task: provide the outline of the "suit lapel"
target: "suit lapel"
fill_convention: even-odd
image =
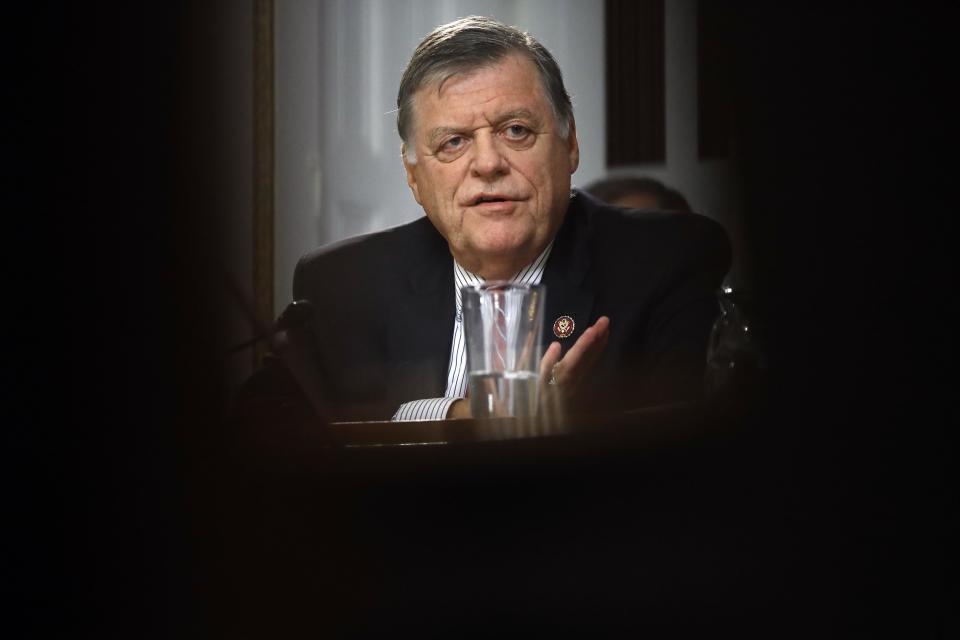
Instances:
[[[454,319],[454,302],[452,258],[445,242],[425,217],[413,243],[409,247],[406,257],[411,262],[405,282],[406,288],[400,295],[391,296],[396,302],[387,326],[386,360],[389,364],[389,387],[398,392],[397,397],[405,401],[419,398],[440,397],[444,395]]]
[[[563,224],[556,237],[542,280],[547,289],[545,321],[543,340],[544,348],[554,341],[559,341],[564,354],[576,341],[592,320],[594,293],[587,276],[590,267],[589,232],[584,199],[576,194],[572,199]],[[554,324],[565,315],[574,321],[574,330],[568,337],[561,338],[554,334]]]
[[[426,218],[418,226],[408,254],[411,263],[404,293],[390,297],[396,301],[387,324],[386,358],[390,379],[388,386],[401,401],[418,398],[439,397],[445,393],[455,309],[453,286],[453,263],[447,244]],[[563,224],[557,235],[541,282],[547,289],[543,343],[545,347],[554,341],[560,341],[564,355],[592,321],[594,293],[587,276],[590,266],[588,215],[589,201],[576,194],[572,199]],[[574,331],[566,338],[558,338],[553,331],[555,320],[567,315],[574,321]]]

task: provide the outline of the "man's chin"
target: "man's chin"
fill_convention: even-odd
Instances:
[[[536,229],[520,220],[516,219],[502,219],[500,220],[491,220],[473,229],[471,244],[481,251],[492,253],[513,253],[532,244]]]
[[[493,240],[489,240],[474,245],[469,252],[475,262],[480,264],[482,271],[484,266],[491,267],[496,266],[498,270],[507,265],[513,265],[517,271],[536,257],[529,255],[534,240],[528,236],[524,238],[508,238]],[[512,277],[514,273],[505,274],[501,273],[495,276],[499,279]]]
[[[519,253],[524,253],[532,243],[532,239],[528,236],[508,236],[500,237],[486,238],[479,242],[475,246],[478,254],[501,258],[515,257]]]

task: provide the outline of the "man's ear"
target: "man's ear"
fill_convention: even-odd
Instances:
[[[576,171],[579,165],[579,146],[576,131],[575,121],[571,118],[568,136],[569,156],[570,168],[571,166],[570,173],[572,174]]]
[[[407,152],[407,147],[406,143],[401,143],[401,155],[407,178],[407,183],[414,197],[418,204],[422,205],[419,194],[418,184],[415,173],[416,163],[408,161]]]

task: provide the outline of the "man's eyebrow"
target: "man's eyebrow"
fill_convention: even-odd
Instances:
[[[432,145],[436,140],[450,133],[457,133],[462,130],[457,128],[448,126],[441,126],[431,130],[428,140],[428,144]]]
[[[530,121],[539,122],[539,119],[535,116],[533,112],[525,108],[518,109],[509,111],[497,116],[493,124],[498,125],[504,122],[515,119],[521,119]],[[448,134],[455,133],[460,133],[464,130],[458,127],[446,126],[440,126],[431,130],[428,139],[428,144],[432,145],[440,138]]]
[[[520,119],[536,121],[538,120],[530,110],[525,108],[519,108],[499,115],[496,121],[499,124],[506,121],[514,119]]]

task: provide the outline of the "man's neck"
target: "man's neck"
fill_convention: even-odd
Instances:
[[[454,255],[458,263],[465,269],[485,280],[509,280],[524,268],[534,261],[545,248],[541,247],[534,251],[512,256],[502,259],[494,259],[472,260]]]
[[[522,263],[515,261],[498,265],[500,268],[490,269],[490,263],[483,265],[489,268],[485,271],[476,271],[456,258],[455,261],[459,267],[474,276],[479,276],[483,281],[500,280],[512,280],[523,274],[528,277],[535,272],[542,273],[543,265],[549,254],[549,248],[553,245],[552,241],[529,260]],[[539,275],[535,277],[539,283]]]
[[[510,263],[506,265],[496,265],[492,267],[475,270],[470,270],[487,281],[500,280],[511,280],[529,261],[522,263]]]

